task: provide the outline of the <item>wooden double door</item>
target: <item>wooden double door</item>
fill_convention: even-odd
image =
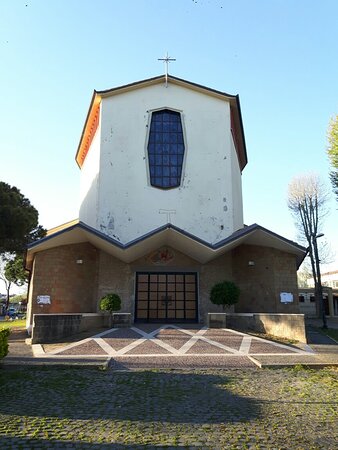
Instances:
[[[198,322],[197,274],[192,272],[172,272],[168,273],[158,272],[137,272],[136,278],[135,317],[135,321],[142,322],[165,322],[169,323],[176,322]]]

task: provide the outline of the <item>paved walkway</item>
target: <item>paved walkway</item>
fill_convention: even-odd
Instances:
[[[270,357],[275,361],[287,357],[293,361],[301,358],[312,361],[314,354],[310,347],[304,346],[304,349],[277,343],[229,329],[210,329],[196,325],[174,326],[176,325],[143,324],[127,328],[111,329],[96,335],[68,345],[61,344],[39,345],[33,345],[33,352],[36,357],[56,360],[79,360],[104,359],[112,368],[119,369],[148,368],[214,368],[221,367],[225,368],[261,366],[260,357]]]

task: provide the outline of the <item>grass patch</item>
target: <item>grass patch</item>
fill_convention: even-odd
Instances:
[[[330,328],[326,329],[320,329],[320,332],[334,339],[334,340],[338,342],[338,329]]]
[[[0,329],[19,329],[24,330],[26,327],[26,319],[18,319],[20,320],[6,321],[1,321],[0,324]]]
[[[265,333],[253,332],[249,332],[247,333],[253,336],[262,338],[268,340],[278,343],[288,345],[293,345],[298,343],[299,341],[294,339],[276,336],[269,334]]]

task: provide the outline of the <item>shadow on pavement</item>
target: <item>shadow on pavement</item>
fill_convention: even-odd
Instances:
[[[131,444],[129,445],[112,442],[98,443],[84,443],[74,440],[68,441],[41,439],[15,438],[15,447],[13,447],[13,438],[0,436],[0,441],[1,449],[25,448],[24,449],[44,448],[62,450],[60,449],[88,450],[112,449],[117,450],[131,449],[134,450],[148,449],[152,447],[148,445]],[[175,445],[175,449],[186,449],[186,446]],[[160,449],[169,447],[167,446],[160,446],[156,445],[155,448]],[[199,447],[188,446],[190,450],[198,449]]]
[[[124,372],[104,371],[96,369],[73,369],[31,368],[28,370],[0,370],[0,413],[4,417],[13,415],[46,418],[53,420],[71,419],[90,420],[94,419],[140,422],[209,424],[233,422],[246,422],[260,417],[261,413],[260,403],[252,399],[235,394],[233,387],[236,383],[236,376],[201,373],[164,372],[158,371]]]

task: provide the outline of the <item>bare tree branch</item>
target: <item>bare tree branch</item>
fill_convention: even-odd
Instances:
[[[316,174],[309,174],[296,177],[289,183],[288,190],[288,206],[294,218],[301,239],[307,243],[307,249],[310,259],[315,288],[316,296],[320,308],[320,312],[323,318],[323,326],[327,327],[323,301],[321,281],[319,250],[317,240],[322,233],[321,229],[323,220],[328,213],[327,204],[329,197],[328,192]]]

